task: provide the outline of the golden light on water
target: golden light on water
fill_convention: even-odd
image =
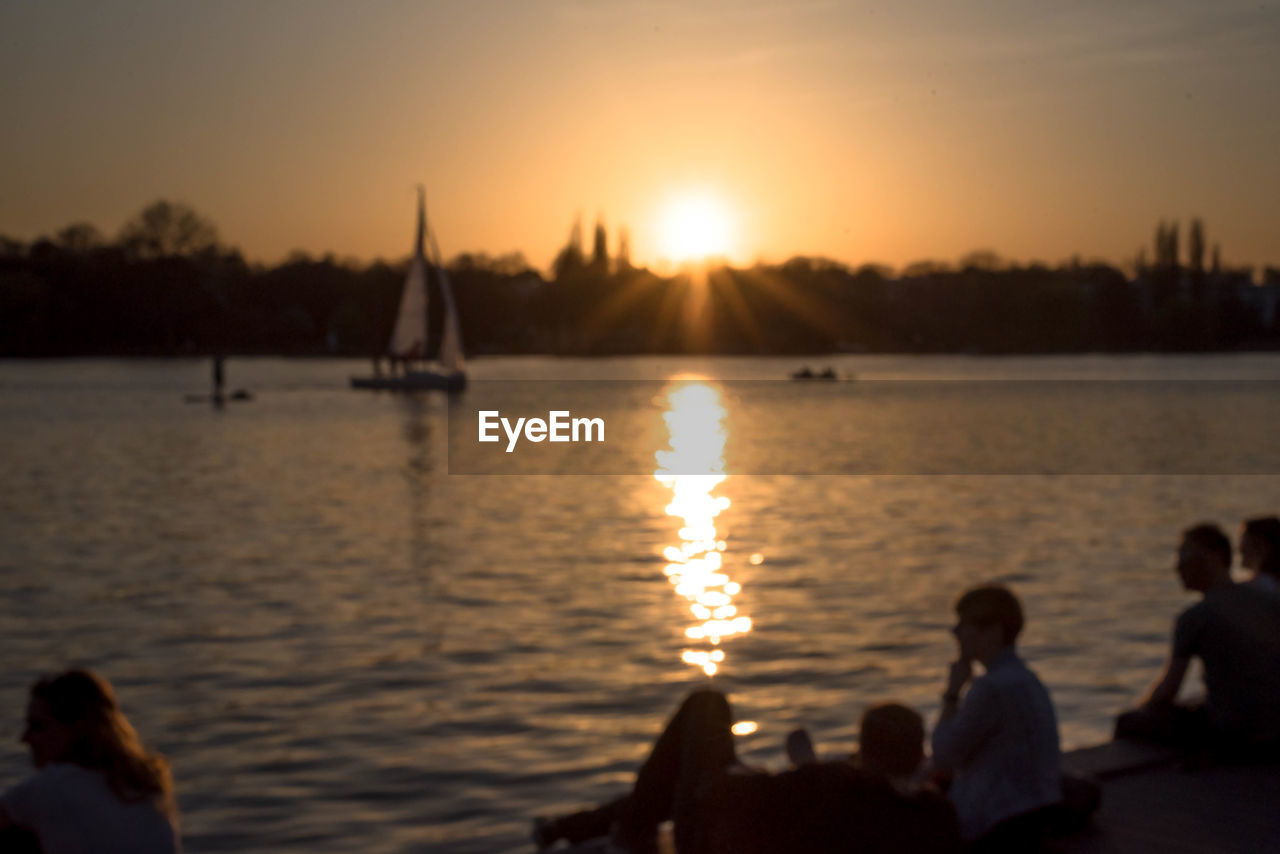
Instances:
[[[669,432],[669,449],[657,452],[655,478],[673,492],[665,513],[684,520],[678,532],[680,543],[668,546],[663,552],[668,562],[665,571],[677,594],[685,598],[694,621],[685,631],[686,638],[700,646],[682,651],[682,661],[713,677],[725,658],[721,640],[751,631],[751,619],[739,613],[733,599],[742,589],[724,570],[724,555],[727,545],[716,529],[716,518],[731,505],[729,499],[714,492],[726,479],[723,456],[726,434],[723,425],[725,414],[718,389],[702,381],[681,380],[668,391],[668,409],[663,416]]]

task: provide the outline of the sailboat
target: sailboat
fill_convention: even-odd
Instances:
[[[388,350],[393,371],[387,376],[376,370],[373,377],[351,377],[351,387],[406,391],[429,390],[461,391],[467,385],[459,321],[452,291],[434,235],[429,232],[426,223],[424,190],[420,187],[418,197],[418,214],[414,256],[410,264]],[[442,332],[437,359],[434,364],[425,361],[428,351],[427,282],[433,270],[442,296],[444,312]],[[428,238],[435,262],[429,261],[424,250]],[[393,370],[397,363],[404,369],[398,374]]]

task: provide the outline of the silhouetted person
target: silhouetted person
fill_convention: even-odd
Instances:
[[[788,738],[788,751],[798,767],[778,774],[726,774],[708,786],[704,809],[709,849],[713,854],[776,854],[780,852],[804,852],[808,854],[843,854],[847,852],[960,852],[961,840],[955,809],[933,788],[920,785],[925,723],[918,713],[900,704],[886,703],[867,709],[860,722],[860,754],[845,761],[816,761],[807,738],[793,732]]]
[[[816,763],[818,759],[809,733],[803,727],[789,732],[785,741],[785,751],[794,768]]]
[[[213,398],[217,401],[222,399],[223,395],[225,375],[224,374],[224,358],[221,354],[213,356],[212,371]]]
[[[1241,563],[1244,568],[1253,572],[1253,576],[1249,583],[1260,589],[1280,595],[1280,518],[1269,516],[1247,520],[1243,525],[1240,540]]]
[[[970,589],[954,605],[959,620],[953,630],[960,655],[950,666],[940,717],[932,737],[933,761],[936,771],[952,777],[948,795],[957,810],[967,852],[1033,852],[1039,847],[1054,807],[1062,798],[1059,741],[1055,712],[1046,688],[1016,653],[1015,644],[1025,622],[1019,601],[1007,588],[992,585]],[[986,673],[973,680],[973,663],[981,663]]]
[[[658,824],[673,819],[675,844],[678,854],[761,854],[790,851],[823,854],[846,851],[856,839],[859,851],[958,851],[960,842],[954,811],[937,792],[921,792],[911,784],[923,758],[923,722],[914,711],[892,703],[868,710],[862,721],[860,762],[814,762],[774,776],[737,765],[730,729],[732,718],[728,701],[718,692],[706,690],[691,693],[665,728],[639,773],[631,793],[599,808],[535,824],[535,841],[543,848],[562,838],[574,844],[612,833],[613,842],[629,852],[654,852]]]
[[[1140,708],[1117,718],[1116,736],[1158,742],[1197,752],[1206,751],[1244,756],[1272,752],[1280,740],[1280,597],[1250,584],[1235,584],[1231,578],[1232,549],[1226,535],[1214,524],[1200,524],[1184,531],[1177,554],[1176,571],[1184,587],[1202,594],[1202,600],[1181,613],[1174,626],[1171,654],[1164,670]],[[1201,658],[1206,695],[1202,703],[1184,706],[1175,703],[1193,657]]]
[[[681,854],[704,850],[697,835],[703,825],[697,821],[699,789],[737,763],[731,730],[732,714],[728,701],[720,692],[701,690],[690,693],[667,724],[638,772],[631,793],[593,810],[584,811],[548,821],[540,820],[535,824],[534,839],[541,849],[564,837],[573,844],[612,833],[615,843],[633,854],[657,852],[657,830],[662,821],[674,820],[676,847]]]
[[[83,854],[87,852],[143,854],[174,854],[179,850],[176,807],[168,764],[163,757],[146,751],[118,705],[111,687],[104,678],[85,670],[72,670],[39,681],[32,688],[22,740],[30,747],[35,773],[0,796],[0,832],[16,826],[33,834],[44,854]]]

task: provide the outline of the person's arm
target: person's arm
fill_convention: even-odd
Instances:
[[[1190,664],[1190,658],[1176,655],[1172,655],[1166,664],[1164,672],[1152,687],[1142,704],[1143,708],[1169,705],[1175,701]]]
[[[984,745],[1001,724],[1001,716],[997,695],[986,680],[977,680],[970,688],[962,703],[955,699],[950,689],[944,696],[942,713],[932,735],[932,761],[935,769],[944,773],[953,773],[968,762]],[[949,680],[948,689],[952,687],[953,680]]]
[[[1170,656],[1163,672],[1149,691],[1142,704],[1142,708],[1158,707],[1171,704],[1175,701],[1187,672],[1192,657],[1198,653],[1204,629],[1206,607],[1202,604],[1191,608],[1181,614],[1175,623]]]
[[[950,664],[947,684],[942,699],[942,705],[939,723],[946,721],[954,716],[958,708],[961,692],[972,676],[972,663],[964,659],[958,659]]]

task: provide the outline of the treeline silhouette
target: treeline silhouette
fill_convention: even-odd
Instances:
[[[840,351],[1014,353],[1280,349],[1280,270],[1267,268],[1259,285],[1250,270],[1225,268],[1216,247],[1207,266],[1203,225],[1195,220],[1188,231],[1186,263],[1180,260],[1177,224],[1159,223],[1151,263],[1140,250],[1131,276],[1110,264],[1072,262],[1055,267],[1007,264],[990,252],[974,252],[953,266],[921,261],[897,273],[873,264],[854,269],[826,259],[804,257],[742,269],[722,265],[663,277],[631,263],[625,230],[611,258],[604,226],[597,224],[588,256],[578,222],[546,278],[516,253],[496,257],[464,253],[449,264],[467,350],[470,354],[547,353],[582,355],[644,353],[812,354]],[[237,250],[220,245],[215,226],[186,205],[162,201],[149,205],[109,242],[92,225],[76,224],[28,244],[0,236],[0,356],[251,354],[370,356],[385,351],[408,262],[362,264],[296,253],[274,268],[249,264]],[[440,299],[434,299],[431,325],[438,330]]]

